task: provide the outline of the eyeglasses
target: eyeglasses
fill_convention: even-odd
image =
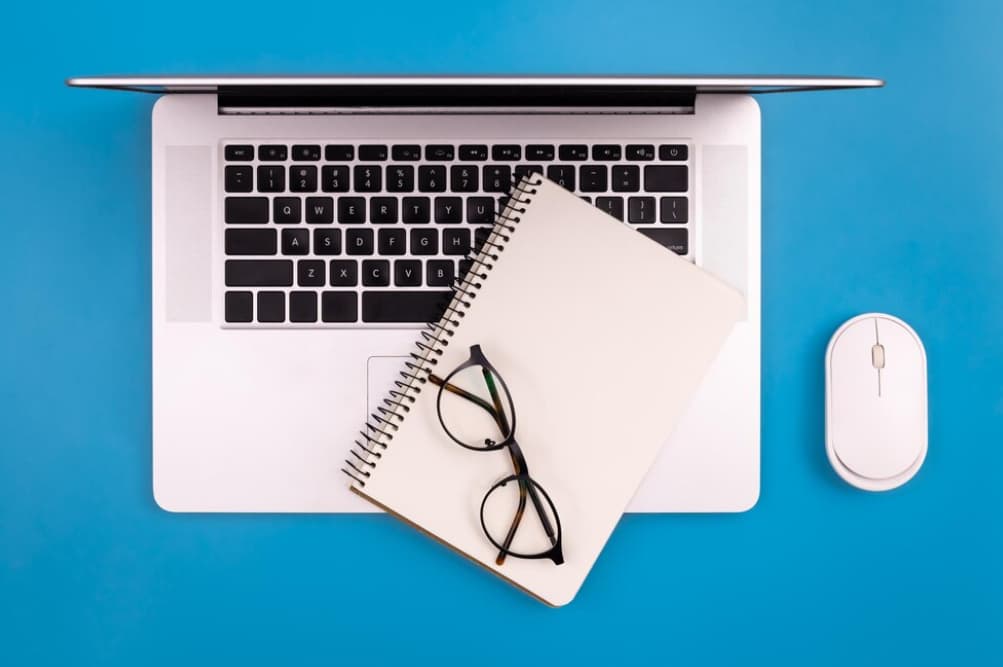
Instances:
[[[560,520],[550,495],[530,476],[526,460],[515,438],[516,417],[512,398],[502,377],[486,358],[479,345],[472,345],[468,360],[458,366],[444,378],[430,373],[428,380],[438,386],[437,411],[440,424],[450,439],[467,449],[483,453],[507,449],[515,472],[489,487],[480,505],[480,522],[485,535],[498,551],[496,563],[502,566],[507,556],[528,559],[548,559],[559,565],[564,562]],[[526,512],[527,504],[531,505],[531,512]]]

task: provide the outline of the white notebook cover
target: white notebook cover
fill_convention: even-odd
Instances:
[[[369,429],[387,447],[366,443],[380,453],[362,484],[353,481],[352,490],[421,529],[548,604],[558,606],[572,601],[636,490],[744,308],[743,298],[736,290],[542,177],[535,175],[512,204],[510,215],[520,218],[511,231],[494,227],[510,240],[491,238],[505,246],[468,308],[452,303],[465,312],[433,370],[443,376],[468,358],[470,345],[478,344],[509,386],[517,417],[516,435],[533,477],[548,492],[558,510],[562,526],[564,563],[508,558],[501,567],[495,564],[496,551],[482,531],[479,514],[481,500],[491,485],[514,472],[507,451],[472,452],[448,439],[436,416],[436,385],[414,383],[415,402],[401,420],[390,441]]]

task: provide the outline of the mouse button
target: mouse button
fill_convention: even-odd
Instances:
[[[880,448],[880,442],[876,437],[880,416],[880,406],[878,402],[878,374],[871,361],[871,351],[876,339],[874,318],[864,318],[852,324],[838,334],[831,347],[829,361],[828,437],[833,450],[850,470],[867,470],[874,451]]]

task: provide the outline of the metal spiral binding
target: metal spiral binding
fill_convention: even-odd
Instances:
[[[513,184],[508,201],[503,209],[498,213],[487,237],[475,254],[468,254],[464,259],[471,264],[466,273],[454,279],[450,299],[439,321],[427,324],[393,386],[359,434],[342,469],[358,486],[363,487],[412,405],[427,382],[427,376],[455,331],[481,286],[515,231],[528,204],[542,182],[537,174],[529,174]]]

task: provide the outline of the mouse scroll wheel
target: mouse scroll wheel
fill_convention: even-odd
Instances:
[[[880,369],[885,366],[885,350],[883,346],[879,344],[876,344],[871,348],[872,364],[875,368]]]

